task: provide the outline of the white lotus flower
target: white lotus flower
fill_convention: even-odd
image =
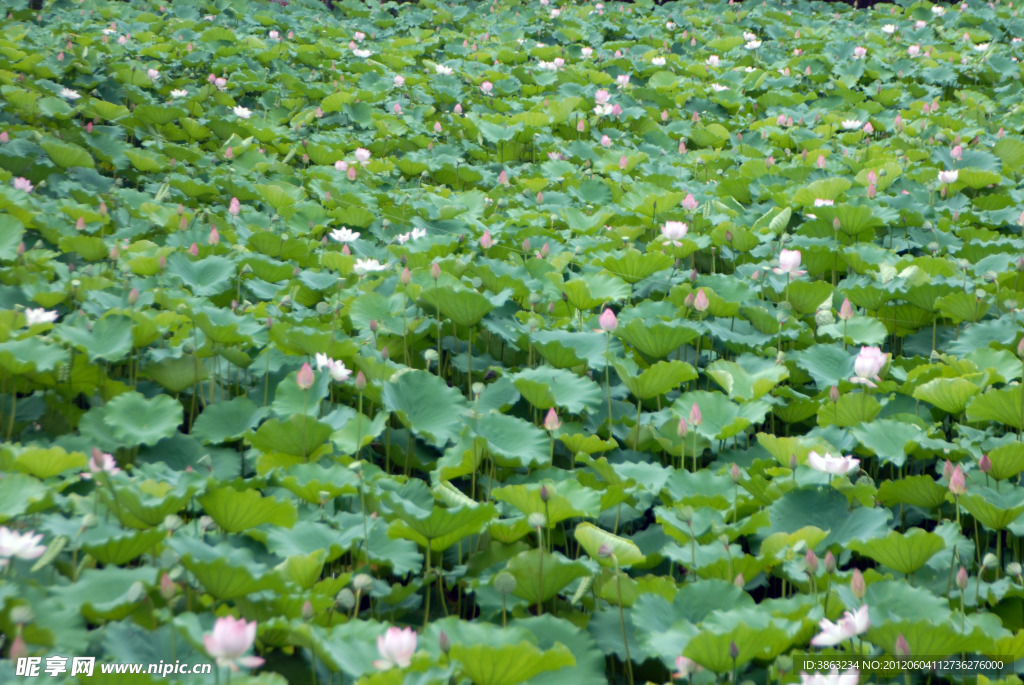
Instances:
[[[25,309],[26,325],[30,326],[38,324],[51,323],[57,320],[58,314],[54,311],[50,311],[40,308],[33,309]]]
[[[651,59],[651,63],[655,66],[664,66],[666,63],[666,57],[655,57]]]
[[[81,97],[80,93],[72,89],[68,88],[63,88],[61,92],[61,96],[69,100],[76,100]]]
[[[237,106],[233,108],[234,114],[240,118],[245,119],[249,119],[253,113],[249,109],[241,106]]]
[[[364,59],[370,57],[372,53],[370,50],[362,49],[353,49],[352,53],[356,56]]]
[[[753,50],[759,48],[763,42],[759,40],[751,40],[746,43],[744,47],[749,50]]]
[[[175,89],[170,91],[170,95],[172,99],[176,99],[183,98],[188,96],[188,91],[185,89]]]
[[[353,269],[356,274],[361,276],[373,272],[378,272],[387,269],[387,266],[381,264],[378,260],[370,258],[365,259],[357,259]]]
[[[339,242],[346,243],[353,242],[359,239],[360,233],[343,226],[339,229],[335,229],[329,234],[332,239]]]
[[[435,68],[437,74],[442,75],[451,75],[455,72],[452,68],[441,64],[437,64]]]
[[[841,127],[846,130],[855,130],[860,129],[863,124],[864,123],[858,120],[848,119],[850,120],[843,120],[841,123]]]
[[[955,183],[958,178],[958,170],[948,170],[946,171],[940,171],[938,174],[938,182],[942,184],[948,184]]]
[[[834,456],[826,452],[823,456],[814,451],[811,451],[808,456],[808,465],[815,470],[824,473],[832,475],[845,475],[858,469],[860,462],[851,456],[839,457]]]
[[[990,47],[990,43],[981,43],[974,46],[974,50],[981,52],[985,51]]]
[[[894,24],[887,24],[882,27],[882,32],[888,35],[891,35],[896,32],[897,28]]]
[[[727,87],[717,83],[713,83],[709,86],[716,92],[721,92],[731,90]]]

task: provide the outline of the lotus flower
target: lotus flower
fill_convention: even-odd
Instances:
[[[188,91],[185,89],[174,89],[170,91],[170,97],[173,99],[178,99],[183,98],[188,96]]]
[[[300,389],[306,390],[313,386],[314,378],[312,369],[308,363],[303,364],[296,376],[296,382]]]
[[[938,171],[938,182],[942,184],[950,184],[956,182],[958,178],[958,171],[956,170]]]
[[[685,222],[672,221],[668,221],[661,227],[661,232],[666,241],[676,246],[682,246],[680,240],[688,233],[688,226]]]
[[[396,627],[390,627],[384,635],[378,636],[377,641],[378,652],[382,658],[373,662],[374,666],[379,669],[386,670],[396,666],[400,668],[404,668],[410,665],[412,656],[416,652],[417,634],[410,628],[400,629]]]
[[[799,250],[788,250],[784,249],[780,251],[779,262],[779,266],[774,268],[773,271],[778,274],[788,274],[790,277],[804,275],[805,271],[799,269],[801,262],[801,254]]]
[[[682,656],[678,656],[675,661],[677,671],[671,675],[674,678],[686,678],[692,674],[703,670],[704,668],[688,657]]]
[[[895,24],[887,24],[882,27],[882,32],[888,35],[891,35],[896,32],[897,28]]]
[[[22,177],[17,177],[13,179],[13,187],[17,190],[21,190],[27,193],[31,193],[34,188],[33,184],[26,178]]]
[[[437,64],[435,68],[436,73],[440,75],[452,75],[454,72],[452,68],[441,64]]]
[[[358,240],[361,234],[346,227],[343,226],[339,229],[332,230],[329,235],[333,240],[344,243],[349,243]]]
[[[121,469],[117,465],[116,461],[111,454],[103,452],[97,448],[93,448],[91,457],[88,463],[90,473],[83,473],[82,477],[86,479],[92,478],[92,474],[103,472],[113,475],[121,472]]]
[[[484,81],[480,87],[482,92],[489,95],[493,89],[493,84],[489,81]]]
[[[849,455],[844,457],[836,457],[826,452],[825,455],[820,455],[815,451],[811,451],[808,456],[808,464],[815,470],[832,475],[845,475],[858,469],[860,462]]]
[[[237,106],[233,108],[234,114],[240,118],[245,119],[249,119],[253,113],[249,109],[241,106]]]
[[[30,326],[38,324],[52,323],[57,319],[58,315],[56,311],[50,311],[40,308],[30,309],[25,309],[26,325]]]
[[[561,427],[561,422],[553,407],[548,410],[548,411],[545,417],[544,424],[545,429],[552,432]]]
[[[238,671],[239,664],[248,668],[256,668],[264,663],[264,658],[253,656],[243,656],[253,645],[256,635],[257,621],[247,622],[243,619],[236,619],[230,615],[217,619],[212,633],[204,634],[203,638],[205,649],[210,656],[215,658],[219,666],[228,666],[234,671]]]
[[[0,557],[7,559],[12,558],[18,558],[29,560],[40,557],[46,550],[46,546],[37,544],[43,539],[43,534],[36,534],[32,531],[22,534],[4,527],[0,527]]]
[[[854,59],[862,59],[866,57],[867,51],[866,47],[860,46],[854,47],[853,56]]]
[[[949,478],[949,489],[956,497],[967,493],[967,489],[966,482],[962,467],[958,464],[954,468],[952,473]]]
[[[152,80],[156,80],[160,78],[160,73],[157,69],[151,68],[147,70],[147,76]]]
[[[385,270],[387,267],[375,259],[369,258],[367,259],[357,259],[353,269],[356,274],[361,276],[373,272],[377,272]]]
[[[840,674],[838,669],[834,669],[827,674],[820,674],[816,672],[812,675],[802,671],[800,675],[801,681],[801,685],[857,685],[859,682],[859,671],[852,669],[846,671]]]
[[[366,163],[370,159],[371,155],[370,151],[364,148],[358,148],[354,154],[355,158],[361,163]]]
[[[81,97],[80,93],[72,89],[67,88],[63,88],[61,92],[61,96],[67,99],[72,100],[76,100]]]
[[[393,82],[395,87],[400,88],[405,85],[405,78],[400,75],[396,75]]]
[[[703,312],[707,310],[709,306],[709,300],[703,288],[700,288],[696,294],[693,305],[696,310],[700,312]]]
[[[493,239],[489,229],[485,229],[485,230],[479,241],[481,248],[485,250],[489,248],[493,245]]]
[[[352,372],[346,367],[342,361],[333,359],[324,354],[318,353],[314,357],[318,371],[326,368],[334,381],[339,382],[344,382],[350,377]]]
[[[833,623],[827,619],[823,619],[818,623],[822,631],[811,640],[811,644],[818,647],[831,647],[853,637],[863,634],[870,626],[868,605],[864,604],[853,613],[847,611],[838,622]]]
[[[875,381],[881,381],[879,374],[884,367],[888,358],[888,354],[883,354],[879,347],[862,347],[854,364],[854,371],[856,375],[851,378],[851,382],[867,385],[870,387],[876,387]]]
[[[698,206],[698,203],[692,194],[693,193],[688,193],[681,202],[681,206],[685,209],[691,211],[695,210]]]
[[[855,130],[860,129],[863,124],[861,121],[853,119],[850,119],[841,121],[841,127],[845,130]]]
[[[240,202],[237,197],[232,197],[231,201],[230,201],[228,210],[230,214],[234,216],[238,216],[240,212]]]
[[[689,422],[695,427],[699,427],[702,423],[702,413],[699,405],[695,402],[692,406],[689,415]]]
[[[720,65],[720,58],[716,55],[712,55],[706,59],[706,64],[709,66],[716,67]]]

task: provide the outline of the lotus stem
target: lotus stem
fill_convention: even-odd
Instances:
[[[621,580],[622,573],[619,568],[617,560],[614,554],[611,557],[615,565],[615,567],[617,585],[618,603],[620,618],[620,625],[622,633],[625,655],[625,666],[629,685],[634,685],[633,673],[624,616],[622,597]]]

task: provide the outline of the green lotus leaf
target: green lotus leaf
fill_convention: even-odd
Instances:
[[[554,597],[575,579],[590,575],[590,571],[584,563],[570,560],[559,553],[552,553],[537,549],[532,549],[514,556],[508,563],[506,568],[516,579],[517,583],[513,594],[525,600],[532,605],[550,600]]]
[[[789,377],[789,371],[785,366],[776,364],[774,360],[767,360],[751,354],[742,354],[733,361],[717,360],[707,367],[707,374],[726,391],[730,399],[743,402],[756,399],[768,393],[782,381]]]
[[[516,417],[502,414],[491,413],[478,418],[472,422],[472,432],[483,439],[487,450],[498,465],[503,466],[534,468],[550,462],[550,437],[543,431],[532,424]]]
[[[42,483],[36,478],[17,472],[12,472],[4,475],[0,480],[0,522],[5,522],[26,513],[42,510],[49,506],[54,491]]]
[[[51,140],[45,140],[39,143],[55,164],[62,168],[78,167],[95,168],[95,163],[93,158],[86,149],[74,144]]]
[[[154,528],[146,530],[124,530],[108,523],[101,523],[96,526],[85,530],[79,537],[82,549],[102,564],[119,566],[126,564],[152,549],[156,545],[167,537],[167,531],[160,528]]]
[[[97,622],[104,620],[118,621],[129,615],[139,603],[148,600],[147,590],[157,585],[160,570],[153,566],[144,567],[125,569],[114,567],[99,569],[90,569],[83,571],[75,583],[52,588],[53,594],[58,597],[67,605],[81,607],[82,614],[90,621]]]
[[[275,414],[280,417],[291,417],[297,414],[303,414],[316,418],[320,412],[320,402],[327,397],[332,380],[327,370],[314,371],[313,385],[305,389],[299,386],[297,381],[298,369],[279,382],[275,390],[272,408]]]
[[[584,522],[577,525],[573,535],[587,552],[590,557],[604,566],[616,566],[624,568],[643,562],[645,557],[634,542],[620,536],[612,534],[589,523]],[[612,556],[604,556],[600,554],[601,548],[606,545],[610,551]]]
[[[385,408],[396,415],[402,423],[414,433],[436,447],[443,447],[449,442],[457,439],[463,423],[462,417],[468,407],[463,395],[436,376],[425,371],[414,370],[397,376],[394,380],[385,383],[381,397]]]
[[[250,434],[249,440],[255,448],[267,453],[278,452],[307,459],[316,454],[324,447],[333,430],[331,426],[308,415],[293,415],[284,420],[272,419],[263,423],[255,433]]]
[[[1003,530],[1016,521],[1024,511],[1024,493],[1018,489],[999,491],[983,486],[975,486],[968,493],[959,497],[959,504],[983,525],[990,530]]]
[[[60,332],[64,338],[87,353],[90,361],[104,360],[114,362],[121,360],[132,349],[133,341],[132,331],[133,321],[130,317],[111,315],[101,319],[94,324],[91,331],[69,326],[62,326]]]
[[[156,362],[150,362],[140,369],[140,376],[153,380],[172,393],[179,393],[208,378],[209,373],[204,361],[193,355],[187,355],[182,357],[169,357]]]
[[[101,488],[99,492],[124,525],[134,528],[147,528],[160,525],[169,515],[174,514],[182,509],[199,487],[193,483],[180,483],[176,486],[168,482],[161,482],[150,479],[142,481],[134,481],[130,484],[122,484],[116,483],[112,484],[113,498],[108,491],[112,488]]]
[[[208,515],[225,531],[235,533],[265,524],[288,528],[294,525],[298,515],[294,504],[271,497],[265,497],[255,490],[237,490],[230,486],[207,490],[207,492],[197,500]]]
[[[882,462],[889,462],[899,467],[903,466],[909,453],[913,452],[927,436],[923,430],[915,424],[889,419],[878,419],[864,423],[852,427],[851,432],[864,449],[874,453]]]
[[[822,426],[833,425],[843,428],[855,426],[873,421],[880,412],[882,408],[878,400],[871,395],[861,391],[855,391],[841,395],[838,401],[834,403],[830,401],[824,403],[818,408],[817,415],[818,424]]]
[[[592,310],[600,305],[625,299],[629,296],[629,285],[618,277],[603,273],[585,273],[579,277],[557,285],[566,297],[568,302],[574,309],[586,311]]]
[[[473,290],[449,286],[433,287],[424,288],[420,295],[420,300],[436,310],[446,319],[461,327],[475,326],[485,316],[499,304],[484,295]]]
[[[113,435],[124,444],[129,446],[144,445],[155,445],[161,440],[174,435],[183,419],[183,409],[181,404],[167,395],[159,395],[151,399],[146,399],[142,394],[133,391],[120,394],[109,402],[104,409],[103,419]]]
[[[943,658],[958,654],[968,654],[991,648],[991,640],[981,628],[971,625],[972,630],[966,634],[959,632],[959,620],[938,623],[931,620],[904,620],[902,621],[891,621],[872,626],[864,636],[865,640],[882,648],[889,654],[895,654],[897,640],[902,636],[914,654],[926,654],[931,657]]]
[[[290,581],[303,590],[310,590],[321,578],[327,555],[327,551],[323,549],[318,549],[307,555],[291,555],[276,568],[282,576]]]
[[[184,536],[175,536],[169,543],[181,558],[182,565],[191,572],[206,591],[219,600],[226,600],[244,596],[264,590],[281,589],[283,583],[262,564],[254,562],[251,551],[223,543],[213,547],[196,538]]]
[[[401,500],[394,500],[399,503],[396,509],[397,519],[391,522],[388,528],[388,535],[393,538],[402,538],[414,541],[419,545],[432,551],[443,551],[465,537],[479,533],[497,514],[496,508],[490,503],[474,507],[463,507],[452,509],[435,507],[428,512],[414,506],[403,504]]]
[[[575,481],[568,480],[557,484],[510,485],[492,490],[491,494],[494,499],[510,504],[527,516],[534,513],[544,515],[546,521],[545,525],[549,528],[562,521],[573,517],[596,518],[601,509],[601,494],[597,491],[579,484]],[[548,497],[546,502],[541,498],[541,487],[547,487]]]
[[[614,276],[621,278],[629,284],[636,284],[651,277],[655,273],[672,267],[674,263],[673,259],[664,253],[658,252],[642,253],[632,248],[621,252],[614,256],[607,257],[597,263]]]
[[[85,468],[88,462],[87,457],[81,452],[67,452],[63,447],[55,446],[50,448],[30,447],[20,451],[12,464],[15,469],[41,479],[53,477],[72,469],[81,470]]]
[[[878,346],[884,342],[888,334],[887,330],[884,324],[875,318],[863,316],[855,316],[848,320],[817,327],[818,335],[826,336],[835,340],[842,340],[851,345]]]
[[[750,401],[741,405],[731,402],[722,392],[693,391],[685,393],[675,400],[671,409],[677,417],[688,417],[694,403],[699,405],[703,419],[702,424],[695,429],[702,435],[710,439],[722,440],[738,434],[752,424],[763,421],[768,412],[770,405],[761,400]]]
[[[212,256],[201,259],[193,260],[183,253],[177,252],[170,255],[167,259],[167,268],[166,273],[178,279],[197,296],[210,297],[220,293],[230,286],[236,270],[235,262],[224,257]]]
[[[913,573],[925,565],[930,558],[946,547],[945,539],[936,534],[915,527],[905,534],[894,530],[883,538],[865,541],[855,540],[847,544],[848,548],[898,572],[906,574]]]
[[[791,645],[800,629],[799,623],[769,619],[766,613],[753,610],[736,610],[729,612],[717,612],[712,614],[699,632],[683,649],[683,654],[709,670],[722,674],[731,672],[734,668],[744,666],[755,658],[772,659]],[[741,613],[748,619],[744,622],[733,624],[728,614]],[[725,619],[723,627],[709,623],[715,618]],[[739,650],[734,659],[731,655],[732,644]]]
[[[964,378],[936,378],[915,388],[913,392],[913,397],[930,403],[947,413],[956,414],[961,414],[971,399],[982,390],[976,383]]]
[[[620,325],[613,334],[649,358],[658,360],[663,359],[677,350],[683,345],[697,338],[698,334],[697,330],[682,323],[657,322],[637,318]]]
[[[967,406],[967,419],[972,422],[994,421],[1019,430],[1024,429],[1024,398],[1019,388],[1015,387],[1008,387],[1000,389],[993,389],[973,398]]]
[[[958,291],[936,299],[935,306],[937,311],[957,324],[967,321],[976,322],[984,318],[991,305],[987,300],[977,298],[973,293]]]
[[[1016,441],[993,448],[987,453],[992,463],[992,468],[988,475],[998,480],[1004,480],[1010,478],[1024,471],[1024,444]]]
[[[230,400],[209,405],[196,419],[192,426],[191,435],[206,444],[223,443],[240,439],[250,430],[256,426],[266,413],[266,409],[259,407],[247,397],[237,397]]]
[[[511,376],[516,388],[529,403],[538,409],[543,410],[558,406],[573,414],[596,411],[602,400],[601,387],[588,378],[582,377],[566,370],[543,367],[533,369],[526,369]]]
[[[630,360],[623,360],[614,364],[616,371],[623,383],[629,390],[633,396],[640,400],[653,399],[676,389],[683,383],[697,378],[697,371],[689,364],[678,360],[660,361],[638,373],[639,369],[635,363]]]
[[[930,509],[937,508],[944,503],[948,489],[939,485],[933,477],[925,475],[907,476],[898,480],[888,480],[879,485],[878,498],[885,506],[893,506],[903,504]],[[1024,459],[1022,459],[1022,469],[1024,469]]]
[[[569,649],[559,643],[547,650],[542,650],[526,641],[516,645],[504,645],[499,647],[488,645],[453,645],[450,654],[451,658],[460,663],[464,674],[476,685],[516,685],[548,671],[554,671],[575,665],[576,661]]]

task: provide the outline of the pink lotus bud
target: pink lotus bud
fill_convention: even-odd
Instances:
[[[358,392],[363,392],[367,385],[367,379],[362,371],[358,371],[355,380],[355,386]]]
[[[693,305],[696,310],[700,312],[706,312],[709,306],[709,300],[703,288],[700,288],[696,294]]]
[[[695,298],[695,294],[690,291],[684,299],[684,306],[688,308],[693,307],[694,302]]]
[[[854,569],[850,584],[851,593],[858,599],[863,599],[866,592],[866,584],[862,574],[859,569]]]
[[[189,254],[193,256],[198,256],[198,247],[197,245],[194,241],[188,250]]]
[[[544,200],[543,192],[539,191],[538,191],[536,195],[536,200],[537,204],[542,204]]]
[[[979,462],[979,468],[983,473],[987,474],[991,472],[992,468],[992,462],[990,458],[987,454],[983,454]]]
[[[834,573],[837,569],[837,563],[833,553],[830,549],[826,554],[823,562],[825,571],[830,574]]]
[[[17,663],[18,660],[26,658],[29,656],[29,652],[26,642],[21,634],[20,629],[10,646],[8,656],[11,661]]]
[[[947,459],[944,463],[943,468],[943,477],[948,480],[951,476],[953,471],[953,465],[951,461]]]
[[[626,169],[628,165],[628,160],[627,158],[625,155],[621,156],[619,162],[619,166],[620,170],[624,170]]]
[[[853,311],[852,306],[848,298],[845,298],[840,308],[839,313],[839,318],[843,320],[849,320],[853,315]]]
[[[400,281],[401,281],[403,285],[409,285],[411,282],[411,273],[408,267],[405,267],[402,272],[400,277]]]
[[[301,609],[301,613],[303,620],[307,622],[311,621],[314,616],[314,609],[311,601],[307,599],[303,604]]]
[[[219,244],[220,239],[219,234],[215,226],[211,228],[209,235],[208,241],[210,245],[215,245]]]
[[[780,126],[785,126],[786,122],[786,117],[784,114],[780,114],[777,119],[777,125]]]
[[[700,117],[698,111],[694,110],[691,117],[693,122],[696,123],[700,121]]]
[[[530,242],[529,238],[525,238],[527,239],[524,239],[522,244],[522,248],[524,252],[529,252],[530,250]]]
[[[492,246],[493,242],[491,234],[489,229],[485,229],[484,233],[481,237],[479,243],[481,247],[486,250]]]
[[[956,583],[958,588],[962,590],[966,589],[968,582],[968,574],[966,568],[963,566],[961,566],[956,576]]]
[[[617,118],[622,112],[622,107],[617,103],[612,106],[611,114]]]
[[[742,474],[737,464],[733,463],[730,470],[730,477],[734,484],[740,483],[742,479]]]
[[[805,556],[805,561],[810,572],[813,574],[817,572],[819,567],[819,561],[817,557],[812,550],[809,549]]]
[[[354,165],[348,167],[347,174],[347,178],[351,181],[356,180],[357,174],[357,167]]]
[[[165,601],[170,602],[174,597],[177,591],[177,586],[171,579],[168,573],[164,572],[161,577],[159,591]]]
[[[766,166],[770,168],[771,167],[775,165],[774,155],[770,155],[766,158],[765,162]]]
[[[955,467],[949,479],[949,490],[956,496],[964,495],[967,491],[967,488],[964,474],[960,465],[958,463]]]
[[[576,130],[579,132],[584,132],[585,130],[585,123],[583,119],[579,119],[577,122]]]
[[[500,185],[508,187],[510,185],[507,173],[503,168],[498,176],[498,181]]]
[[[226,151],[224,155],[225,159],[231,160],[234,157],[233,148],[229,146]]]
[[[2,131],[4,132],[0,132],[0,144],[4,144],[8,143],[10,139],[7,131]]]
[[[695,402],[692,407],[690,411],[689,418],[689,422],[695,427],[699,427],[702,423],[702,414],[699,405]]]
[[[866,193],[869,199],[875,199],[877,193],[877,189],[876,185],[872,184],[868,186]]]
[[[550,254],[550,250],[549,243],[545,242],[542,246],[541,250],[539,252],[539,256],[542,258],[546,258]]]
[[[437,133],[441,133],[443,130],[442,126],[439,122],[435,122],[433,128],[434,132]]]
[[[734,579],[734,585],[741,589],[745,589],[745,579],[742,573],[739,573]],[[730,655],[735,648],[736,654],[738,657],[738,648],[735,643],[736,642],[731,642],[730,649]],[[736,658],[735,656],[732,658]]]
[[[554,431],[561,427],[561,422],[554,408],[552,406],[547,413],[544,422],[544,428],[550,432]]]
[[[685,418],[680,418],[679,422],[677,426],[677,434],[680,438],[684,438],[688,433],[688,425]]]
[[[661,115],[661,119],[663,122],[667,121],[669,116],[667,110],[662,110]]]
[[[831,402],[836,403],[840,400],[840,395],[839,390],[837,385],[833,385],[830,389],[829,396]]]
[[[115,261],[119,259],[119,250],[116,245],[111,248],[109,255],[109,259]],[[18,250],[18,255],[21,256],[24,252],[24,243],[20,243]]]
[[[431,277],[435,280],[439,279],[441,272],[440,266],[439,266],[438,262],[434,261],[431,266],[430,273]]]
[[[961,160],[963,156],[963,149],[961,145],[957,144],[952,148],[951,153],[951,158],[957,160]]]
[[[393,106],[392,110],[393,110],[394,114],[399,115],[401,115],[402,111],[402,109],[400,103],[396,102]]]
[[[820,169],[824,169],[826,165],[826,160],[824,156],[820,153],[816,161],[816,166]]]
[[[607,135],[603,135],[601,139],[600,140],[600,145],[604,147],[609,147],[612,143],[611,139]]]
[[[458,115],[460,115],[463,113],[463,109],[461,105],[461,103],[457,103],[454,107],[453,112]]]
[[[614,331],[618,325],[615,313],[609,308],[606,307],[599,318],[599,325],[601,329],[607,332]]]
[[[896,656],[904,659],[909,657],[911,653],[910,646],[902,633],[898,635],[894,648],[894,656]]]
[[[314,384],[314,374],[308,362],[303,364],[298,373],[296,378],[296,382],[300,389],[307,390]]]
[[[865,134],[870,135],[874,133],[873,125],[869,122],[867,122],[864,126],[862,130],[863,130]]]

